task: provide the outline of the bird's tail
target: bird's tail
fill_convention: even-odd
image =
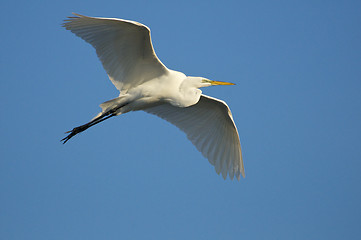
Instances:
[[[122,107],[126,105],[125,100],[126,99],[125,96],[121,96],[107,101],[99,105],[101,107],[102,111],[96,116],[93,119],[97,118],[105,114],[111,112],[109,111],[114,111],[115,113],[115,115],[119,115],[123,113],[124,113],[121,108]]]

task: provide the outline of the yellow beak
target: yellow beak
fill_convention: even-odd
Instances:
[[[213,85],[236,85],[234,83],[226,82],[216,81],[212,81],[211,79],[210,83]]]

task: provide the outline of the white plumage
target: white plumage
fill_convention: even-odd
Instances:
[[[232,180],[235,175],[239,180],[241,173],[244,178],[244,169],[239,138],[230,110],[225,102],[202,94],[200,87],[207,87],[213,85],[234,85],[231,83],[215,81],[200,77],[188,77],[182,73],[168,69],[157,57],[152,46],[149,27],[133,21],[110,18],[97,18],[74,14],[76,16],[65,20],[64,27],[91,44],[95,49],[111,81],[120,92],[119,97],[101,104],[102,111],[91,121],[68,132],[68,136],[63,139],[64,143],[77,134],[96,124],[114,116],[126,113],[130,111],[142,110],[160,117],[168,121],[184,131],[189,139],[214,167],[218,174],[222,173],[224,179],[229,175]]]

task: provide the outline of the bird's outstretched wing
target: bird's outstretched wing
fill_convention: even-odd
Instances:
[[[142,83],[165,74],[168,70],[157,57],[153,48],[150,35],[150,29],[146,26],[137,22],[112,18],[101,18],[89,17],[73,13],[76,17],[70,17],[64,21],[63,26],[93,46],[107,73],[112,82],[120,92],[125,92],[129,89]]]
[[[184,108],[176,107],[168,103],[166,103],[144,110],[147,112],[158,116],[173,124],[185,132],[188,138],[196,147],[209,161],[214,167],[218,174],[222,173],[224,180],[227,176],[227,172],[232,180],[234,175],[240,180],[240,173],[244,178],[244,168],[242,158],[240,142],[238,132],[234,123],[230,110],[225,102],[205,95],[202,95],[198,103],[192,106]]]

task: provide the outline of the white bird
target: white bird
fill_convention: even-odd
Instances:
[[[111,81],[120,92],[119,97],[100,104],[102,111],[89,122],[81,126],[73,128],[66,137],[61,140],[65,143],[77,134],[111,117],[133,111],[141,110],[158,116],[170,122],[185,132],[188,138],[215,168],[216,172],[226,179],[227,173],[232,180],[235,175],[240,180],[240,173],[244,177],[244,171],[239,136],[229,108],[224,101],[204,95],[199,88],[215,85],[235,85],[231,83],[214,81],[201,77],[188,77],[183,73],[169,69],[157,58],[151,42],[150,29],[146,26],[138,22],[112,18],[98,18],[74,14],[76,16],[67,18],[63,26],[93,46]]]

